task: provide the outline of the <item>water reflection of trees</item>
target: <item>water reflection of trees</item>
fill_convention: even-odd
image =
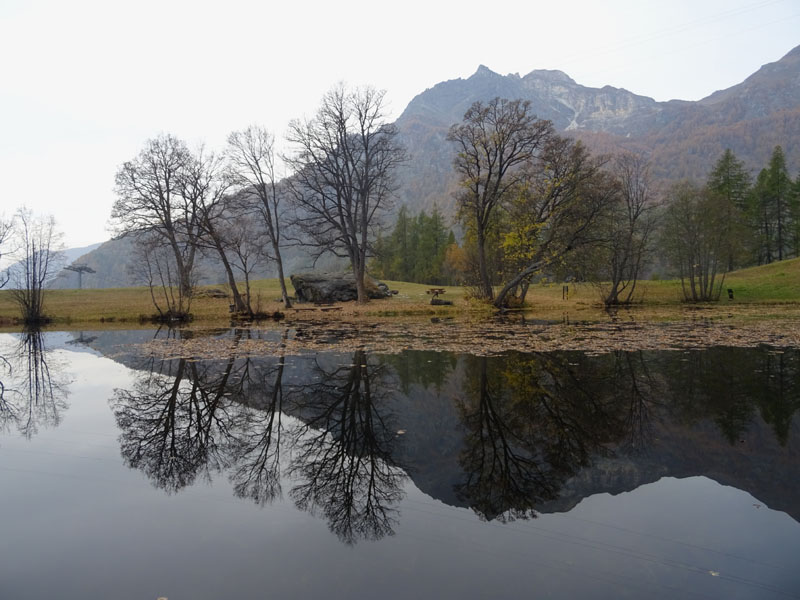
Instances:
[[[600,457],[649,452],[658,420],[668,419],[690,427],[702,422],[712,422],[732,444],[739,440],[759,413],[772,426],[779,441],[786,444],[799,395],[797,351],[714,349],[698,352],[617,352],[594,356],[576,352],[508,354],[496,358],[410,353],[370,359],[364,351],[355,351],[349,364],[341,364],[342,355],[252,358],[236,356],[237,341],[254,333],[244,330],[233,333],[230,356],[222,360],[201,362],[185,359],[152,362],[152,371],[142,372],[131,390],[117,390],[111,403],[121,429],[122,452],[129,465],[143,470],[157,486],[173,492],[214,471],[226,471],[236,495],[262,505],[282,496],[282,482],[291,481],[290,497],[300,509],[324,516],[333,532],[347,543],[389,535],[394,531],[404,476],[398,456],[409,457],[408,448],[401,448],[397,422],[412,423],[421,415],[393,412],[417,410],[414,403],[401,402],[405,394],[413,394],[415,385],[437,389],[442,402],[442,390],[461,390],[455,404],[461,428],[457,496],[483,518],[505,520],[535,516],[537,508],[560,497],[567,481]]]
[[[465,472],[463,482],[457,486],[457,495],[484,518],[500,520],[534,516],[536,506],[557,498],[566,480],[600,456],[647,452],[652,442],[654,419],[669,419],[691,427],[702,422],[712,422],[731,445],[742,440],[757,414],[772,427],[779,444],[786,445],[794,414],[800,407],[800,353],[796,350],[774,351],[763,349],[714,348],[695,352],[614,352],[592,357],[583,353],[509,354],[497,358],[465,357],[463,396],[459,403],[466,434],[460,463]]]
[[[397,428],[392,426],[392,416],[382,409],[389,391],[383,378],[385,367],[370,365],[366,353],[359,350],[354,353],[352,364],[348,366],[325,367],[318,362],[314,365],[320,380],[303,396],[302,419],[306,423],[295,431],[294,456],[289,472],[301,480],[290,492],[298,507],[314,512],[318,509],[327,518],[330,528],[342,540],[349,543],[361,538],[376,539],[392,534],[396,519],[396,505],[402,497],[401,484],[404,478],[403,471],[391,463],[397,438]]]
[[[183,358],[151,364],[154,370],[142,372],[131,390],[116,389],[111,401],[111,406],[122,433],[120,438],[121,452],[129,466],[141,469],[160,488],[173,492],[193,483],[198,475],[208,476],[209,470],[218,470],[227,464],[227,444],[231,443],[232,429],[235,423],[233,408],[227,398],[236,393],[242,384],[240,370],[247,366],[237,362],[234,352],[225,361],[198,362]],[[234,335],[234,349],[241,336],[241,331]]]
[[[356,352],[350,365],[327,366],[323,361],[303,359],[304,378],[285,382],[285,356],[256,359],[235,356],[236,336],[231,355],[226,361],[197,362],[183,358],[154,364],[155,371],[142,372],[131,390],[117,389],[110,403],[122,432],[120,440],[122,453],[129,466],[143,470],[156,485],[172,493],[192,483],[200,473],[207,477],[214,471],[226,469],[237,496],[250,499],[261,505],[281,496],[282,471],[294,480],[290,494],[299,508],[324,515],[332,531],[349,544],[359,539],[377,539],[393,532],[395,507],[401,496],[402,471],[390,464],[396,431],[378,405],[388,392],[384,384],[376,392],[373,385],[382,378],[384,367],[370,364],[364,352]],[[284,443],[292,443],[291,459],[282,460]],[[284,415],[287,411],[302,418],[289,420],[291,427],[286,428]]]
[[[247,387],[248,398],[242,400],[238,434],[230,447],[232,468],[230,479],[234,486],[234,492],[238,497],[250,499],[261,506],[281,496],[281,456],[283,425],[282,417],[284,409],[283,377],[285,366],[285,357],[282,352],[276,360],[264,360],[251,364],[250,359],[245,359],[246,368],[240,380],[243,387]],[[287,332],[283,331],[281,348],[285,347]]]
[[[457,494],[484,518],[504,520],[534,516],[536,505],[557,498],[564,483],[595,456],[606,454],[623,442],[631,446],[640,446],[648,428],[650,373],[632,362],[629,355],[618,353],[588,360],[585,355],[556,353],[552,354],[509,354],[500,359],[481,357],[467,357],[465,396],[459,403],[466,431],[465,448],[460,457],[465,479],[457,487]]]
[[[38,330],[27,330],[22,333],[15,348],[11,349],[8,357],[0,357],[0,368],[3,380],[0,384],[0,423],[6,431],[13,428],[29,438],[36,434],[40,427],[53,427],[60,423],[63,411],[67,408],[66,399],[68,392],[68,380],[63,370],[63,366],[48,348],[44,334]]]
[[[800,408],[800,351],[793,349],[781,350],[716,347],[701,351],[674,353],[661,359],[668,395],[672,399],[674,413],[685,422],[692,423],[709,418],[715,422],[727,440],[732,444],[742,441],[757,413],[771,426],[780,445],[786,445],[794,413]]]

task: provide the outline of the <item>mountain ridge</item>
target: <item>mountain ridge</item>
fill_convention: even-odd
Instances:
[[[775,145],[783,145],[792,176],[800,163],[800,52],[799,45],[777,61],[766,64],[742,82],[724,90],[719,90],[698,101],[678,100],[661,101],[613,86],[593,88],[581,85],[564,72],[556,70],[533,70],[521,78],[518,74],[501,75],[481,64],[471,77],[441,82],[415,96],[396,121],[402,141],[407,145],[411,159],[398,172],[399,201],[412,211],[429,210],[435,205],[447,215],[454,215],[452,194],[457,185],[452,168],[453,151],[446,139],[448,128],[462,120],[464,112],[476,101],[487,101],[497,96],[530,101],[532,110],[538,117],[550,120],[559,133],[580,139],[594,152],[636,151],[650,158],[656,183],[664,184],[684,178],[703,180],[723,151],[730,147],[754,174],[766,164]]]
[[[522,76],[516,73],[501,75],[481,64],[471,76],[439,82],[416,95],[395,121],[400,141],[408,148],[409,160],[396,172],[397,206],[404,205],[413,213],[437,207],[446,217],[454,217],[457,182],[452,166],[454,150],[446,138],[449,128],[462,120],[465,112],[476,101],[488,101],[495,97],[528,100],[537,117],[551,120],[558,133],[579,139],[593,152],[607,154],[622,151],[635,151],[649,157],[654,184],[663,186],[680,179],[704,180],[716,161],[726,148],[730,148],[754,175],[767,164],[773,148],[782,144],[792,178],[800,167],[800,45],[778,60],[764,65],[739,84],[717,91],[698,101],[678,100],[661,101],[608,85],[598,88],[580,85],[565,72],[554,69],[535,69]],[[125,265],[109,265],[103,272],[114,273],[114,285],[123,285]],[[107,287],[100,274],[84,280],[86,286]],[[86,256],[89,266],[102,262],[96,255],[105,251],[101,248]],[[206,282],[212,282],[223,271],[217,270]],[[297,264],[304,264],[302,257],[296,257]]]

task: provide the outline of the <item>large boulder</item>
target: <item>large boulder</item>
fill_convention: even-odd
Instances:
[[[290,279],[295,289],[296,298],[298,302],[307,302],[324,303],[357,300],[357,292],[354,273],[337,273],[305,272],[291,275]],[[373,299],[389,297],[391,294],[387,285],[365,275],[365,284],[369,298]]]

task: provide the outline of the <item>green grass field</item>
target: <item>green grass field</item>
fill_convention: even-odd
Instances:
[[[133,288],[74,290],[54,290],[47,293],[46,311],[58,324],[81,323],[137,323],[155,313],[147,287]],[[735,299],[731,303],[724,292],[719,304],[727,309],[734,306],[759,305],[800,304],[800,258],[736,271],[727,275],[723,286],[734,290]],[[455,302],[453,307],[430,307],[429,285],[388,281],[390,288],[399,292],[391,299],[373,301],[362,307],[346,302],[340,311],[325,314],[332,316],[353,314],[383,316],[392,316],[435,313],[486,313],[492,310],[484,304],[469,300],[462,287],[446,287],[444,298]],[[527,299],[528,308],[537,312],[595,309],[599,304],[599,291],[590,284],[570,284],[570,299],[562,300],[562,284],[531,285]],[[641,306],[645,308],[686,306],[682,301],[679,280],[643,281],[639,283]],[[200,289],[190,308],[196,322],[228,321],[228,298],[203,297],[204,289],[225,289],[221,286],[208,286]],[[281,310],[279,285],[277,279],[255,281],[252,286],[253,306],[266,312]],[[11,325],[19,314],[8,290],[0,291],[0,323]],[[301,316],[290,310],[288,316]]]

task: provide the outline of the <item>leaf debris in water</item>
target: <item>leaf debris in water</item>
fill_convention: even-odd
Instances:
[[[800,318],[745,322],[735,326],[711,322],[699,327],[696,322],[688,320],[637,323],[635,327],[609,328],[607,323],[553,324],[545,326],[530,327],[513,320],[465,321],[457,325],[432,323],[426,324],[428,336],[419,336],[419,325],[413,321],[384,321],[377,323],[321,322],[299,337],[291,336],[283,342],[271,341],[257,336],[240,340],[232,344],[230,338],[211,331],[195,330],[191,339],[158,339],[136,346],[142,354],[163,358],[212,359],[232,356],[273,356],[296,355],[308,352],[364,350],[382,354],[394,354],[409,350],[428,350],[458,352],[480,355],[494,355],[509,351],[530,352],[547,352],[559,350],[575,350],[597,355],[618,351],[655,350],[674,350],[685,351],[716,346],[749,347],[768,345],[776,349],[800,346]]]

